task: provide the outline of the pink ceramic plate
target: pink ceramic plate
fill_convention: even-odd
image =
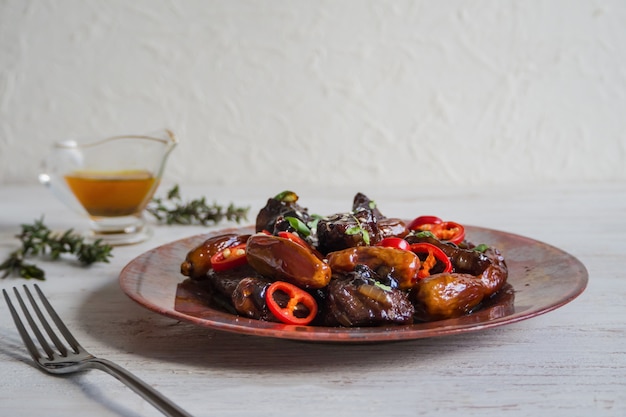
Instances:
[[[237,316],[208,307],[181,284],[186,278],[180,274],[180,265],[188,251],[205,240],[208,236],[232,232],[251,233],[252,227],[223,230],[205,235],[200,235],[173,242],[156,248],[141,255],[129,263],[122,271],[120,277],[121,288],[129,297],[150,310],[172,318],[219,330],[251,335],[317,342],[355,342],[359,343],[407,340],[471,332],[517,322],[548,312],[567,304],[583,292],[587,284],[588,274],[583,264],[574,257],[559,249],[544,243],[517,235],[483,228],[468,226],[466,230],[468,238],[475,243],[486,243],[500,249],[505,257],[509,270],[508,286],[484,308],[472,314],[460,318],[402,326],[343,328],[287,325],[260,321]]]

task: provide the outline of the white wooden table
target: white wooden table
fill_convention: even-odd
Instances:
[[[552,186],[439,189],[296,189],[303,205],[320,214],[349,210],[353,194],[359,190],[371,196],[386,215],[409,218],[419,214],[433,214],[460,222],[520,234],[559,247],[584,262],[590,277],[586,291],[571,303],[552,312],[525,321],[480,332],[404,342],[363,345],[314,344],[232,334],[181,323],[156,314],[134,303],[120,289],[117,278],[121,268],[136,256],[158,245],[208,231],[200,226],[155,226],[153,239],[140,245],[115,248],[113,261],[86,269],[66,263],[36,262],[46,270],[48,278],[39,284],[81,343],[93,353],[126,367],[196,416],[414,416],[418,415],[511,416],[626,416],[626,184],[592,183]],[[0,416],[156,416],[161,414],[112,377],[96,370],[65,378],[45,375],[32,364],[2,299],[0,303]],[[20,244],[13,236],[21,225],[45,215],[45,223],[53,229],[80,228],[86,225],[41,187],[1,186],[0,191],[0,255],[3,259]],[[181,186],[186,199],[206,195],[209,201],[251,206],[251,221],[268,198],[283,189],[236,189]],[[30,283],[17,277],[0,280],[2,289]]]

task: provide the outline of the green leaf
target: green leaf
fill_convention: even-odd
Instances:
[[[305,237],[309,236],[311,234],[311,230],[308,228],[306,224],[299,219],[294,217],[287,216],[285,218],[289,223],[291,227],[295,229],[298,233]]]
[[[489,247],[488,245],[484,244],[480,244],[474,248],[472,249],[475,251],[480,253],[484,253]]]
[[[348,235],[352,235],[361,234],[362,230],[363,229],[359,226],[353,226],[347,229],[346,228],[345,234]]]
[[[420,238],[435,238],[436,240],[436,237],[432,232],[428,231],[421,231],[419,232],[414,234],[415,237]]]
[[[169,200],[176,199],[180,199],[179,185],[174,185],[174,187],[169,190],[167,194],[167,199],[171,199]]]
[[[298,195],[294,192],[289,190],[285,190],[274,197],[275,200],[278,200],[287,203],[294,203],[299,199]]]
[[[366,229],[362,229],[362,234],[363,240],[366,245],[370,245],[370,239],[368,231]]]
[[[375,280],[374,285],[380,288],[385,291],[389,292],[393,290],[392,289],[391,287],[381,283],[382,282],[376,281]]]
[[[312,231],[312,230],[316,230],[318,225],[319,221],[323,219],[324,217],[320,215],[314,214],[311,215],[312,220],[307,223],[307,227]]]
[[[352,215],[352,216],[357,223],[357,225],[355,226],[349,227],[345,232],[346,235],[354,235],[361,234],[364,242],[366,245],[370,245],[370,239],[368,231],[364,228],[359,220],[356,216]]]

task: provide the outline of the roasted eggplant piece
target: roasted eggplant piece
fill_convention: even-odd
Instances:
[[[243,316],[260,320],[269,321],[278,321],[269,310],[265,298],[265,293],[271,282],[265,278],[255,277],[246,277],[239,281],[233,292],[231,297],[233,305],[238,313]]]
[[[384,218],[378,220],[379,237],[379,241],[387,237],[393,236],[402,238],[407,235],[408,231],[406,223],[403,220],[395,218]]]
[[[215,272],[214,270],[210,270],[207,276],[206,282],[209,288],[215,293],[219,294],[225,298],[230,299],[235,289],[239,284],[242,279],[250,277],[258,278],[263,277],[258,272],[248,265],[243,265],[238,267],[220,272]]]
[[[245,243],[250,235],[224,234],[209,238],[188,252],[185,259],[180,266],[180,270],[183,275],[195,280],[205,278],[207,273],[211,268],[211,257],[218,252],[224,249]]]
[[[320,259],[310,249],[284,238],[259,233],[252,236],[248,239],[246,254],[249,265],[261,274],[274,280],[281,280],[289,282],[303,289],[313,289],[322,288],[329,284],[331,276],[331,270],[327,263]]]
[[[330,253],[328,256],[328,264],[333,272],[352,272],[358,264],[366,265],[378,274],[382,276],[391,276],[398,284],[400,289],[410,290],[417,282],[420,265],[419,257],[412,252],[388,247],[376,246],[361,246]]]
[[[485,294],[488,298],[501,290],[505,284],[508,278],[508,268],[504,258],[500,252],[494,247],[488,247],[484,253],[490,261],[488,266],[478,276],[485,289]]]
[[[442,273],[420,280],[412,292],[412,296],[415,301],[417,319],[423,321],[432,321],[458,317],[469,313],[480,304],[485,295],[485,289],[481,281],[472,275],[453,273]]]

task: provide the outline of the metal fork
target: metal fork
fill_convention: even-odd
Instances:
[[[69,350],[57,335],[49,323],[29,289],[24,285],[24,291],[35,313],[49,338],[59,351],[54,351],[42,333],[17,288],[13,289],[24,316],[45,354],[44,356],[37,347],[30,336],[12,303],[7,291],[3,288],[3,294],[17,328],[30,354],[41,370],[55,374],[68,374],[88,369],[99,369],[108,373],[121,381],[167,416],[177,417],[192,416],[172,402],[139,378],[120,366],[108,360],[95,357],[84,349],[76,340],[64,324],[44,295],[39,286],[35,284],[34,286],[45,309],[52,320],[69,345]]]

